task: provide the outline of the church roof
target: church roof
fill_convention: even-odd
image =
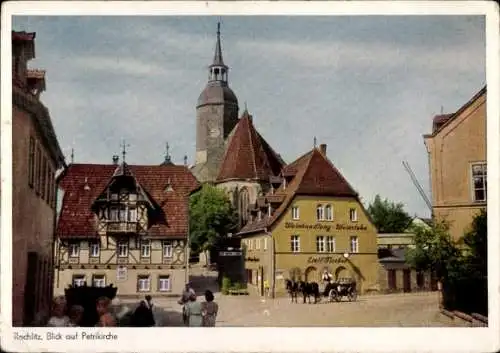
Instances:
[[[358,198],[357,194],[347,181],[330,161],[318,148],[314,149],[300,157],[295,161],[283,168],[283,182],[279,188],[270,191],[266,197],[268,202],[273,202],[276,195],[283,197],[283,201],[276,209],[270,217],[266,215],[259,221],[250,222],[241,229],[240,234],[258,231],[273,225],[286,211],[296,195],[316,195],[346,197]]]
[[[234,131],[227,146],[225,154],[219,170],[219,174],[216,180],[218,182],[234,179],[250,179],[255,180],[268,181],[270,176],[279,174],[285,163],[281,159],[254,127],[252,118],[245,109],[245,111],[234,129]]]
[[[153,223],[148,231],[149,235],[159,237],[186,237],[188,229],[188,196],[199,188],[200,184],[186,166],[168,165],[127,165],[120,167],[113,164],[71,164],[58,179],[60,188],[64,191],[56,232],[57,236],[64,239],[77,238],[97,238],[96,217],[92,210],[93,203],[101,194],[113,177],[122,173],[133,175],[136,180],[152,202],[159,207],[159,216]]]

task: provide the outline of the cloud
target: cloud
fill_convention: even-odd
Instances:
[[[436,16],[294,17],[239,16],[222,18],[223,58],[230,67],[230,85],[238,97],[241,108],[246,101],[259,131],[288,163],[312,148],[314,135],[322,143],[328,144],[328,156],[365,200],[371,201],[377,193],[392,200],[405,203],[409,212],[427,215],[428,210],[402,166],[402,160],[407,160],[425,189],[429,191],[427,157],[421,135],[430,131],[432,118],[443,106],[446,112],[454,111],[471,98],[485,82],[484,18],[479,16]],[[15,17],[15,28],[36,31],[36,57],[31,66],[47,69],[47,90],[41,98],[49,108],[61,146],[68,157],[74,147],[76,162],[109,163],[113,154],[119,154],[121,140],[125,138],[130,145],[126,160],[137,164],[160,163],[164,158],[165,143],[169,141],[174,162],[182,164],[185,153],[194,161],[197,98],[206,83],[208,66],[213,58],[216,19],[209,17],[152,17]]]

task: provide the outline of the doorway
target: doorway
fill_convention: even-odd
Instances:
[[[409,269],[404,269],[403,272],[403,291],[406,292],[411,292],[411,270]]]
[[[390,291],[394,291],[397,289],[396,276],[396,270],[394,269],[388,269],[387,272],[388,290]]]
[[[317,270],[316,268],[311,266],[312,267],[308,267],[305,272],[305,281],[308,282],[318,282],[318,275]]]

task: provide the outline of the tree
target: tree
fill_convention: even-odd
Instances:
[[[377,194],[373,202],[369,206],[367,210],[371,217],[376,227],[380,233],[400,233],[405,231],[408,227],[412,219],[412,217],[404,211],[404,205],[401,203],[396,203],[381,199],[380,195]]]
[[[474,217],[469,231],[460,239],[459,244],[463,246],[465,260],[472,274],[480,276],[484,276],[487,272],[487,214],[486,210],[482,210]]]
[[[414,241],[414,247],[410,248],[406,255],[407,262],[413,267],[420,271],[434,271],[440,281],[449,276],[451,271],[455,272],[462,264],[462,258],[460,249],[456,245],[449,234],[449,228],[447,223],[443,221],[441,222],[434,222],[430,228],[418,226],[412,228],[415,234]]]
[[[192,252],[196,254],[202,251],[206,253],[215,246],[230,233],[236,229],[237,221],[237,217],[236,212],[231,203],[224,192],[211,185],[206,184],[197,192],[190,197],[190,244]]]

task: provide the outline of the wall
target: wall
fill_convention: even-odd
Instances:
[[[172,293],[180,294],[185,284],[185,245],[184,240],[174,239],[165,239],[172,243],[172,257],[163,257],[162,239],[151,239],[150,257],[141,257],[141,251],[139,237],[129,237],[128,242],[129,248],[127,257],[117,257],[116,239],[113,237],[101,236],[99,256],[94,258],[89,256],[89,241],[79,241],[80,249],[78,257],[70,257],[67,244],[58,243],[58,250],[60,261],[55,277],[55,288],[58,293],[62,293],[72,282],[74,275],[84,274],[91,278],[93,274],[106,274],[106,284],[114,283],[118,288],[118,295],[137,295],[137,276],[149,273],[155,278],[160,275],[171,275]],[[117,268],[121,266],[126,266],[129,276],[126,281],[117,281]],[[150,294],[163,294],[153,289]],[[153,280],[152,284],[154,289],[158,286]]]
[[[55,168],[55,162],[50,159],[45,147],[41,142],[41,137],[36,131],[31,118],[26,112],[18,109],[16,105],[13,105],[12,145],[13,149],[13,183],[12,188],[13,206],[12,210],[13,224],[13,258],[16,264],[13,268],[13,325],[19,325],[23,324],[25,288],[26,284],[35,286],[30,291],[34,289],[34,293],[29,293],[35,310],[49,310],[52,290],[51,286],[52,266],[52,253],[55,212],[49,200],[41,198],[29,184],[30,136],[40,144],[42,154],[48,159],[52,173]],[[36,271],[28,270],[28,252],[36,252],[40,258],[39,267]],[[51,186],[55,191],[55,183],[50,179],[45,178],[44,187]]]
[[[451,224],[450,234],[456,239],[463,235],[464,226],[470,224],[474,215],[481,207],[485,207],[487,203],[475,203],[472,197],[471,162],[486,161],[486,98],[484,94],[466,108],[435,136],[427,136],[425,141],[429,152],[433,209],[436,216],[440,219],[447,219]]]
[[[360,293],[377,286],[378,276],[377,232],[360,203],[354,199],[327,197],[316,197],[298,196],[293,201],[288,209],[270,230],[274,238],[276,255],[276,269],[280,278],[276,285],[277,292],[284,291],[284,278],[290,278],[290,271],[294,268],[300,268],[303,280],[307,270],[310,280],[319,281],[324,267],[328,267],[332,274],[340,270],[339,277],[345,277],[349,276],[356,279]],[[254,269],[260,266],[269,267],[270,256],[263,250],[261,245],[261,250],[252,250],[252,246],[248,247],[247,257],[257,257],[259,261],[246,261],[246,268]],[[331,253],[316,253],[316,235],[335,236],[335,251]],[[333,221],[316,221],[316,207],[319,203],[323,205],[329,204],[333,206]],[[300,235],[300,253],[291,253],[290,235]],[[350,252],[350,236],[358,236],[358,253],[354,254]],[[308,229],[290,228],[289,224],[310,224],[317,227],[321,225],[321,229]],[[292,220],[291,210],[292,206],[298,206],[300,210],[300,220]],[[345,226],[360,226],[367,227],[363,230],[357,230],[337,229],[338,225]],[[352,207],[357,210],[357,222],[351,222],[349,218],[349,211]],[[330,262],[322,262],[310,263],[310,256],[323,259],[327,258]],[[245,240],[245,242],[264,237],[264,234],[257,234]],[[343,255],[347,250],[350,257],[346,261]]]

